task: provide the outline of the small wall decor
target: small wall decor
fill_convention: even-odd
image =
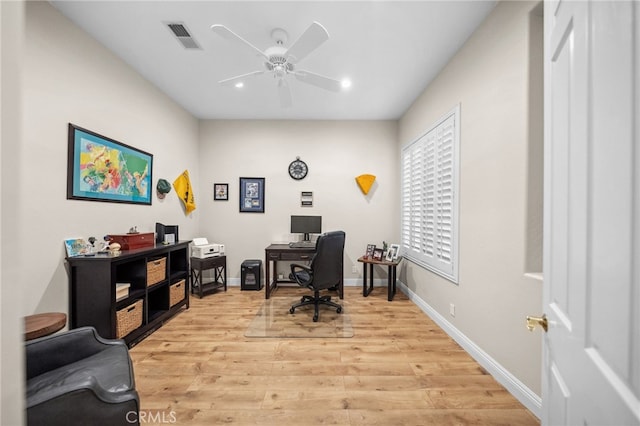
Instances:
[[[226,183],[214,183],[214,200],[216,201],[225,200],[223,201],[228,201],[228,184]]]
[[[301,193],[301,206],[304,207],[313,207],[313,192],[308,191],[304,191],[302,192]]]
[[[181,175],[177,177],[173,183],[175,189],[177,194],[183,203],[185,209],[185,213],[188,215],[194,210],[196,209],[196,205],[188,171],[186,169]]]
[[[67,185],[67,199],[128,203],[151,205],[153,155],[125,144],[69,123],[68,128],[68,162]]]
[[[355,178],[356,181],[362,192],[366,195],[367,195],[376,178],[376,176],[368,174],[364,174]]]
[[[239,212],[251,212],[264,213],[265,209],[265,202],[264,198],[265,194],[265,178],[258,178],[240,177],[239,206]]]

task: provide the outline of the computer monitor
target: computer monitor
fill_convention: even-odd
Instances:
[[[303,234],[303,241],[310,241],[310,234],[320,234],[322,231],[322,216],[305,216],[291,215],[291,233],[298,233]]]

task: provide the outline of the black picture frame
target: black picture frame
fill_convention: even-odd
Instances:
[[[153,155],[123,143],[75,125],[69,122],[68,130],[67,199],[122,203],[152,205],[152,187]]]
[[[265,178],[247,177],[240,177],[239,180],[240,184],[239,195],[239,212],[264,213],[265,209]]]
[[[228,184],[226,183],[214,183],[214,200],[217,201],[228,201],[229,197],[228,196]]]
[[[380,261],[384,260],[383,259],[383,249],[379,248],[375,248],[373,254],[373,260]]]

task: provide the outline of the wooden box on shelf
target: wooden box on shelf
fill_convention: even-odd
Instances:
[[[117,283],[116,286],[116,301],[119,301],[124,299],[129,296],[129,291],[131,284],[129,283]]]
[[[110,234],[109,236],[113,242],[120,244],[122,250],[131,250],[135,249],[142,248],[154,247],[155,243],[155,233],[138,233],[136,234]]]

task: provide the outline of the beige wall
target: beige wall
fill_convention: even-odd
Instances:
[[[20,219],[18,202],[23,196],[15,184],[21,158],[21,97],[20,88],[21,54],[24,25],[24,8],[22,2],[0,2],[0,174],[1,196],[0,203],[0,398],[0,425],[18,425],[22,423],[24,402],[23,361],[23,335],[21,302],[23,297],[28,297],[28,281],[22,281],[30,271],[20,270],[17,260],[23,256],[28,246],[21,241],[18,226]]]
[[[240,277],[240,264],[246,259],[264,259],[264,247],[273,242],[288,242],[297,237],[290,234],[290,214],[321,215],[323,231],[342,230],[346,231],[345,258],[345,279],[348,284],[356,284],[355,278],[363,271],[357,260],[364,252],[368,243],[381,245],[383,241],[395,241],[398,226],[397,189],[399,184],[396,142],[397,123],[393,121],[212,121],[201,122],[200,147],[200,169],[202,193],[200,231],[209,241],[224,243],[227,250],[228,271],[231,277]],[[265,177],[265,214],[239,213],[239,179],[241,177]],[[309,172],[305,179],[297,182],[288,176],[288,164],[298,156],[308,164]],[[355,177],[368,172],[377,176],[373,189],[365,196],[355,183]],[[229,201],[213,201],[213,182],[229,183]],[[312,208],[300,206],[300,191],[312,191],[314,204]],[[352,272],[352,265],[357,265],[357,273]]]
[[[64,266],[64,238],[94,236],[98,238],[110,233],[126,233],[131,226],[137,226],[140,231],[154,231],[156,221],[180,225],[181,237],[188,238],[196,235],[198,212],[186,218],[176,196],[169,196],[163,201],[157,200],[154,193],[152,206],[66,200],[67,140],[67,126],[70,122],[154,154],[153,186],[160,176],[172,181],[185,169],[189,169],[196,190],[198,179],[198,121],[178,106],[119,59],[63,16],[46,2],[26,2],[26,43],[24,51],[23,86],[24,119],[22,152],[17,165],[19,169],[13,181],[22,196],[17,202],[20,215],[18,230],[22,244],[19,266],[24,273],[15,285],[24,290],[23,313],[68,310],[68,276]]]
[[[414,292],[454,326],[534,392],[540,395],[541,341],[539,334],[530,334],[525,327],[525,316],[538,313],[541,308],[541,282],[525,276],[527,222],[529,93],[529,13],[535,2],[507,2],[499,4],[453,59],[399,121],[399,144],[403,145],[413,140],[434,122],[457,104],[461,103],[461,150],[459,244],[459,286],[409,262],[404,263],[400,279]],[[449,314],[450,303],[455,305],[455,318]],[[540,86],[533,89],[542,92],[541,79]]]

